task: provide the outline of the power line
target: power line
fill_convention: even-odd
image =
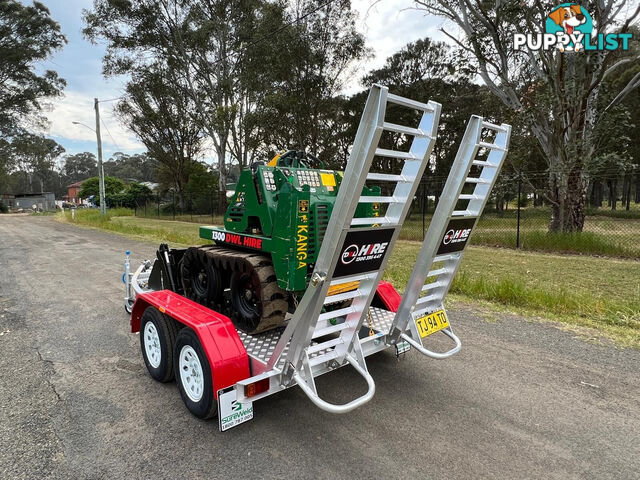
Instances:
[[[117,147],[118,151],[122,151],[122,150],[117,143],[111,134],[103,118],[100,118],[101,121],[113,143],[116,147]]]

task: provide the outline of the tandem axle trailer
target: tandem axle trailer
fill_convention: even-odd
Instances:
[[[193,301],[150,280],[153,263],[147,260],[131,273],[128,251],[125,263],[125,308],[131,315],[131,332],[139,333],[143,358],[151,376],[162,383],[175,378],[186,408],[202,419],[217,415],[221,432],[253,418],[253,402],[297,384],[314,405],[330,413],[346,413],[372,400],[376,385],[366,366],[367,356],[390,348],[398,356],[412,349],[433,359],[446,359],[460,350],[462,344],[452,329],[443,304],[473,229],[484,208],[508,150],[511,126],[490,123],[477,116],[471,117],[403,295],[381,279],[429,159],[437,137],[441,106],[435,102],[424,103],[390,94],[385,87],[374,85],[370,91],[351,153],[309,284],[284,326],[251,336],[236,328],[228,316]],[[367,384],[367,393],[344,404],[330,403],[318,394],[314,378],[349,364]],[[385,117],[389,103],[419,113],[419,125],[411,127],[388,122]],[[388,150],[378,146],[384,131],[411,137],[409,151]],[[360,203],[386,204],[383,215],[369,218],[354,215]],[[427,345],[430,336],[437,333],[447,336],[453,346],[446,352],[434,352]],[[375,157],[399,162],[399,173],[371,172]],[[388,183],[385,196],[361,195],[367,181]],[[172,263],[168,247],[160,250],[156,262]]]

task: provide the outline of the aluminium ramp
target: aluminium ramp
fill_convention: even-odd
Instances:
[[[458,269],[471,232],[484,209],[508,150],[511,128],[508,124],[496,125],[484,121],[482,117],[472,115],[427,232],[411,276],[387,338],[388,344],[396,344],[402,339],[427,356],[438,359],[446,358],[458,352],[462,345],[446,319],[443,302]],[[438,353],[425,348],[423,338],[445,325],[442,331],[455,342],[455,347],[444,353]],[[471,176],[472,166],[479,170],[478,176]],[[464,188],[472,193],[462,193]]]
[[[296,382],[315,404],[328,412],[339,413],[348,411],[366,402],[373,396],[375,385],[367,370],[358,334],[367,316],[370,305],[433,148],[438,129],[441,106],[435,102],[423,103],[390,94],[385,86],[374,85],[370,91],[335,204],[309,285],[267,364],[267,370],[277,370],[281,364],[280,383],[284,387]],[[333,405],[321,399],[316,392],[314,378],[322,369],[338,367],[349,362],[367,381],[368,391],[365,395],[345,405]],[[417,128],[385,122],[385,114],[389,102],[422,113]],[[408,152],[378,148],[378,144],[384,130],[414,137]],[[390,183],[394,190],[391,196],[361,196],[366,179]],[[370,171],[374,157],[389,158],[402,164],[401,174],[375,173]],[[388,204],[383,216],[367,218],[354,218],[358,203]],[[329,286],[358,281],[358,288],[326,298]],[[350,306],[322,312],[326,305],[349,300]]]

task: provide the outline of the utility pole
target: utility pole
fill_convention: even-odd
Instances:
[[[522,183],[522,168],[519,169],[518,182],[517,205],[517,229],[516,244],[516,248],[519,249],[520,247],[520,235],[521,213],[521,205]]]
[[[106,215],[105,190],[104,175],[102,153],[102,147],[100,129],[99,102],[97,98],[94,98],[94,105],[96,121],[97,151],[98,149],[98,165],[99,187],[100,209],[102,215]]]

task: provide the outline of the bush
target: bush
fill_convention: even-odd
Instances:
[[[0,213],[7,213],[8,211],[8,206],[6,206],[1,200],[0,203]]]

